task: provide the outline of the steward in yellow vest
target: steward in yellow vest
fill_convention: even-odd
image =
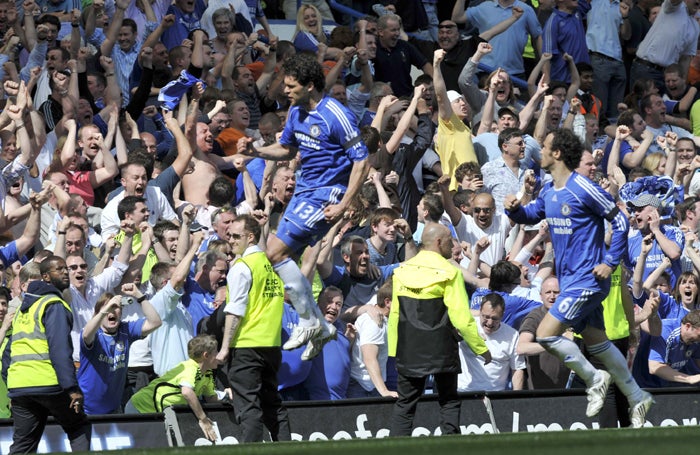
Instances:
[[[9,454],[36,452],[48,415],[53,416],[67,433],[73,451],[86,451],[90,449],[91,426],[83,410],[83,395],[79,388],[72,358],[73,349],[71,337],[73,318],[70,306],[62,299],[61,292],[70,286],[68,270],[64,259],[57,256],[51,256],[40,264],[41,280],[29,283],[24,299],[14,318],[9,351],[10,356],[7,374],[8,395],[11,401],[14,424],[13,442]]]

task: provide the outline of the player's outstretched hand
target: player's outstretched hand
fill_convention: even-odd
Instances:
[[[518,198],[514,195],[510,194],[505,197],[504,202],[504,209],[507,210],[511,211],[515,210],[520,207],[520,202]]]
[[[325,218],[328,223],[333,224],[343,217],[346,209],[337,204],[332,204],[325,207],[324,212]]]
[[[612,272],[612,268],[609,266],[605,264],[598,264],[593,270],[593,274],[595,278],[599,280],[603,280],[609,278]]]

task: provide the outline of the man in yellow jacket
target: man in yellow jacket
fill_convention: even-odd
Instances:
[[[42,279],[29,283],[24,299],[13,320],[9,367],[7,374],[8,395],[11,400],[14,434],[10,454],[36,452],[38,447],[49,415],[53,416],[67,434],[73,452],[90,451],[91,425],[83,410],[84,397],[79,387],[72,358],[73,347],[70,333],[73,322],[70,306],[62,299],[61,294],[70,284],[68,270],[64,259],[57,256],[50,256],[39,265]]]
[[[453,241],[449,229],[439,223],[427,223],[422,235],[423,250],[394,271],[392,303],[388,326],[389,355],[395,357],[398,373],[398,399],[394,407],[390,430],[392,436],[410,436],[417,403],[424,390],[426,378],[432,373],[441,404],[440,423],[442,434],[455,434],[459,432],[460,402],[457,393],[457,377],[461,370],[458,349],[458,332],[475,354],[483,357],[486,364],[491,361],[491,355],[483,339],[479,336],[476,323],[469,310],[469,304],[461,272],[447,260],[451,255]]]

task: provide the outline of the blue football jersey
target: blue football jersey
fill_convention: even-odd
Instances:
[[[603,262],[613,268],[618,265],[626,246],[629,225],[626,219],[618,210],[612,197],[589,179],[573,172],[564,187],[556,189],[551,182],[545,185],[537,199],[519,210],[509,213],[510,217],[518,223],[532,224],[546,217],[555,253],[556,271],[562,289],[586,289],[608,292],[610,284],[609,280],[599,282],[592,274],[594,267]],[[606,218],[613,224],[613,238],[610,248],[606,248],[604,241]]]
[[[366,159],[369,153],[356,126],[357,122],[352,112],[333,98],[324,97],[312,112],[307,112],[299,106],[294,106],[290,109],[285,127],[279,142],[283,145],[298,148],[301,156],[301,178],[297,180],[296,193],[326,187],[339,187],[342,192],[346,191],[352,168],[354,162]]]

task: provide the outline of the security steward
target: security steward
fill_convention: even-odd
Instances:
[[[417,402],[423,393],[427,377],[433,374],[440,404],[440,427],[442,434],[459,434],[460,401],[457,392],[457,378],[461,370],[458,348],[459,334],[475,354],[483,357],[486,364],[491,361],[491,355],[483,339],[479,336],[476,323],[469,310],[469,304],[461,272],[447,260],[452,254],[453,240],[449,229],[437,222],[426,223],[422,236],[423,249],[414,257],[407,261],[394,271],[392,302],[388,325],[389,356],[395,356],[398,374],[398,398],[394,406],[390,429],[391,436],[411,436]]]
[[[217,359],[221,365],[230,357],[228,373],[233,393],[232,404],[242,432],[240,443],[263,441],[263,424],[268,430],[273,441],[291,439],[287,409],[283,406],[278,389],[277,375],[281,364],[281,335],[284,294],[283,282],[273,269],[265,254],[257,245],[260,240],[261,228],[257,220],[249,215],[242,215],[230,224],[228,232],[233,253],[240,257],[227,274],[228,301],[224,310],[226,314],[222,344]]]
[[[78,385],[72,356],[73,348],[70,332],[74,321],[69,304],[63,300],[61,292],[70,286],[69,275],[65,260],[57,256],[50,256],[40,264],[41,280],[29,283],[24,299],[13,320],[13,331],[9,349],[9,366],[7,372],[8,395],[11,400],[14,434],[10,454],[36,452],[49,415],[53,416],[67,434],[73,452],[90,450],[91,426],[83,410],[83,395]]]

